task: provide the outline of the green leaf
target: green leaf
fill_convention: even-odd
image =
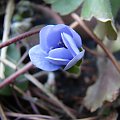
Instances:
[[[79,67],[82,63],[82,59],[80,60],[76,63],[76,67],[77,65]]]
[[[117,31],[115,27],[113,22],[111,21],[107,21],[105,25],[106,31],[106,36],[107,36],[109,40],[116,40],[117,38]]]
[[[94,30],[94,32],[97,36],[99,38],[102,40],[104,40],[104,38],[106,35],[108,39],[111,40],[116,40],[117,36],[117,32],[115,28],[114,27],[114,26],[111,21],[104,22],[100,22],[100,20]]]
[[[15,63],[17,63],[20,58],[20,53],[19,49],[16,48],[15,44],[13,44],[9,46],[7,52],[7,57],[10,61],[11,60]]]
[[[1,89],[0,90],[0,95],[4,95],[8,96],[11,95],[11,91],[12,92],[10,87],[8,86],[5,87]],[[2,81],[1,78],[0,81]]]
[[[17,79],[15,83],[16,86],[20,89],[24,91],[28,88],[28,81],[18,82],[18,80],[21,81],[19,80],[25,77],[22,75],[20,75]],[[0,95],[10,96],[11,95],[13,90],[12,87],[8,86],[5,87],[1,89],[0,90]],[[0,81],[2,81],[1,78]]]
[[[7,52],[7,59],[14,63],[14,64],[18,64],[17,63],[20,58],[20,51],[16,48],[15,44],[13,44],[9,46]],[[19,87],[20,89],[25,90],[27,89],[28,85],[28,81],[20,82],[19,81],[25,77],[22,75],[20,76],[16,79],[15,85]],[[0,90],[0,95],[11,95],[12,91],[12,88],[9,86],[7,86],[1,89]],[[6,65],[5,66],[5,77],[7,77],[14,73],[16,71],[14,70],[13,69]],[[0,81],[2,81],[1,79]]]
[[[94,16],[94,17],[103,22],[109,21],[110,20],[114,17],[112,17],[111,6],[109,0],[86,0],[83,5],[82,11],[81,15],[84,19],[89,20]]]
[[[106,32],[105,27],[105,23],[98,21],[98,22],[94,30],[94,32],[98,38],[101,38],[99,39],[104,40],[105,34]]]
[[[113,52],[116,52],[120,50],[120,32],[119,30],[117,40],[115,41],[111,41],[112,43],[111,49],[109,49]]]
[[[89,20],[93,17],[94,17],[99,21],[103,22],[104,23],[99,23],[96,28],[96,33],[98,37],[103,39],[106,35],[108,38],[108,39],[112,40],[116,40],[117,38],[117,31],[114,25],[114,23],[111,9],[111,5],[109,0],[86,0],[83,5],[83,6],[82,10],[81,15],[84,19]]]
[[[66,15],[77,9],[81,4],[84,0],[58,0],[52,4],[52,9],[61,14],[62,15]]]
[[[70,72],[69,73],[79,74],[80,72],[80,68],[76,65],[75,65],[66,71]]]
[[[51,4],[59,0],[42,0],[45,2],[49,4]]]
[[[16,79],[15,84],[18,88],[24,91],[28,88],[28,80],[23,76],[25,75],[21,75]],[[23,81],[20,80],[24,80],[22,79],[25,79],[25,80]]]
[[[78,74],[79,76],[80,72],[80,66],[82,63],[82,59],[78,61],[74,66],[67,70],[69,73]]]
[[[112,12],[114,16],[115,17],[120,7],[120,0],[110,0],[111,4]]]

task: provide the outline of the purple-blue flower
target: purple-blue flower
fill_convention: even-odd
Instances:
[[[31,60],[34,65],[39,68],[46,71],[54,71],[64,67],[64,70],[67,70],[76,64],[77,62],[83,58],[85,51],[82,47],[82,42],[80,36],[72,29],[70,27],[63,24],[60,24],[56,25],[48,25],[42,28],[40,32],[39,33],[40,40],[40,44],[35,46],[30,49],[29,54]]]

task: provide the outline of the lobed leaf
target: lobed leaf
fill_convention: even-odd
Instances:
[[[84,19],[89,20],[94,16],[94,17],[103,22],[105,22],[111,20],[112,18],[111,6],[109,0],[86,0],[83,5],[83,6],[82,10],[81,15]]]
[[[116,40],[117,38],[117,33],[116,29],[114,25],[113,17],[112,13],[111,4],[109,0],[86,0],[83,5],[81,15],[82,18],[83,16],[83,19],[89,20],[93,17],[94,17],[99,21],[103,22],[102,25],[103,26],[100,26],[101,24],[100,25],[98,24],[97,28],[96,28],[98,32],[97,31],[97,35],[101,38],[106,36],[105,35],[111,40]],[[105,34],[104,32],[105,30]]]

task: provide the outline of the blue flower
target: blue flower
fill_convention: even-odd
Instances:
[[[48,25],[42,28],[39,34],[40,40],[40,44],[35,46],[30,49],[29,54],[31,60],[34,65],[39,68],[46,71],[54,71],[64,67],[64,70],[67,70],[73,66],[80,60],[83,58],[85,51],[82,47],[82,42],[80,36],[72,29],[70,27],[63,24],[59,24],[57,25]]]

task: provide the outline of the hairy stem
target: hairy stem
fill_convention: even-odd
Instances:
[[[16,42],[19,41],[23,40],[25,38],[33,35],[39,33],[40,29],[36,29],[36,30],[29,31],[19,35],[18,36],[8,40],[8,41],[5,42],[0,44],[0,48],[2,48]]]

